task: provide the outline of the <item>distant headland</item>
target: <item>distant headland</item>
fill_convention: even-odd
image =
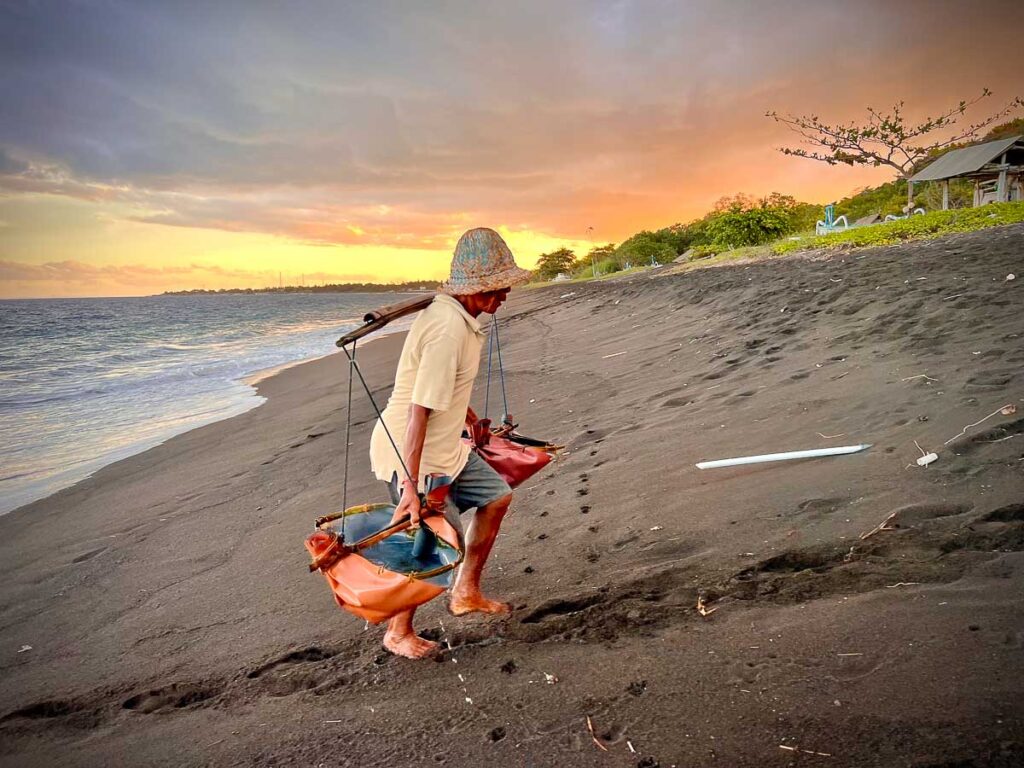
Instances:
[[[286,286],[255,288],[201,289],[174,291],[167,291],[160,295],[191,295],[289,293],[402,293],[435,291],[441,283],[435,280],[420,280],[397,283],[335,283],[312,286]]]

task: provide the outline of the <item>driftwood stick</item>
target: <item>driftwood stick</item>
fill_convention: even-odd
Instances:
[[[883,521],[870,531],[859,536],[860,540],[864,540],[884,530],[892,530],[893,528],[887,524],[898,514],[898,510],[888,515]]]
[[[594,729],[591,718],[589,715],[586,718],[587,726],[593,741],[601,750],[607,752],[608,750],[606,746],[602,742],[596,735]]]

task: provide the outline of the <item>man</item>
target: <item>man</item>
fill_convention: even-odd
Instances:
[[[464,559],[452,586],[449,611],[457,616],[473,612],[495,614],[509,611],[509,605],[484,597],[480,590],[480,577],[512,498],[510,486],[460,438],[465,424],[477,420],[469,404],[480,361],[483,332],[477,319],[481,313],[493,314],[502,304],[513,286],[529,281],[530,273],[516,266],[514,259],[503,239],[490,228],[468,230],[458,241],[451,266],[451,275],[432,304],[417,317],[408,333],[397,369],[394,390],[371,438],[371,465],[376,476],[387,483],[397,504],[394,520],[409,514],[414,526],[420,521],[419,491],[427,474],[440,473],[453,478],[448,500],[461,512],[476,510],[464,539]],[[417,636],[412,626],[414,609],[390,619],[383,644],[390,652],[410,658],[422,658],[435,650],[437,644]],[[394,438],[405,468],[387,434]]]

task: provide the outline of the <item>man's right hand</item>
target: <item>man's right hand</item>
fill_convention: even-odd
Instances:
[[[415,488],[409,482],[403,485],[402,495],[399,503],[396,508],[391,521],[392,525],[402,519],[405,515],[409,515],[412,527],[416,527],[420,524],[421,514],[421,507],[419,497]]]

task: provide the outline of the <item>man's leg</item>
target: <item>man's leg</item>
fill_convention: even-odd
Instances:
[[[435,651],[439,644],[420,637],[415,633],[412,624],[415,608],[396,615],[389,620],[383,643],[385,648],[395,654],[414,659],[422,658]]]
[[[449,609],[456,616],[472,612],[497,613],[504,613],[510,610],[509,604],[487,599],[480,592],[480,581],[482,572],[496,539],[502,521],[511,503],[512,495],[508,494],[477,509],[470,524],[466,537],[466,548],[465,557],[452,588]]]

